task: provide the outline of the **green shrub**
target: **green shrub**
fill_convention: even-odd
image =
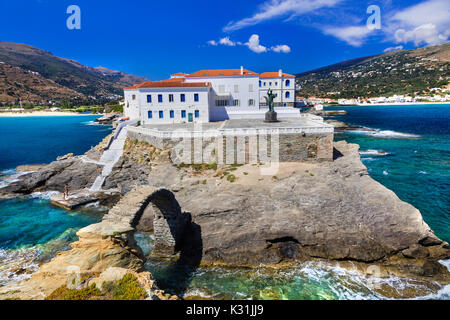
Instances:
[[[120,281],[116,282],[103,282],[102,288],[106,295],[112,300],[138,300],[146,298],[147,294],[145,290],[139,284],[136,277],[131,274],[126,274]]]
[[[93,284],[88,287],[81,289],[69,289],[64,285],[60,287],[51,293],[45,300],[90,300],[96,298],[102,297],[102,292],[97,288],[95,284]]]

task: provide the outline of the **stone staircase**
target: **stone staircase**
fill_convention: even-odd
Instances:
[[[103,165],[103,169],[101,175],[98,176],[89,190],[94,192],[96,191],[100,191],[106,179],[111,172],[114,166],[123,154],[123,149],[125,141],[127,137],[127,128],[121,128],[120,132],[111,144],[107,151],[106,149],[98,162]]]

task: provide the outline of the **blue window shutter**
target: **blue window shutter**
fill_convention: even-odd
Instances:
[[[199,95],[198,94],[194,94],[194,101],[197,102],[199,101]]]
[[[174,112],[172,109],[170,112],[170,118],[174,118]]]
[[[147,95],[147,102],[150,103],[152,102],[152,98],[151,95]]]
[[[161,102],[159,103],[163,102],[163,96],[162,95],[158,95],[158,102]]]
[[[181,113],[182,118],[186,118],[186,111],[184,110],[182,110]]]
[[[148,111],[148,118],[151,119],[152,117],[152,111]]]
[[[181,94],[180,97],[181,102],[185,102],[185,94]]]
[[[199,110],[195,110],[195,118],[199,118]]]
[[[159,111],[159,118],[163,118],[163,111]]]

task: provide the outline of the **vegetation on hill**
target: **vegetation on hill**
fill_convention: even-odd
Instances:
[[[409,95],[413,96],[426,93],[429,89],[443,87],[449,83],[450,73],[450,42],[442,45],[411,50],[396,51],[379,55],[355,59],[307,72],[298,74],[296,81],[300,89],[297,95],[308,97],[314,96],[318,97],[343,98],[371,97],[399,95]]]
[[[123,87],[148,80],[147,79],[102,67],[95,68],[83,65],[76,61],[55,56],[49,52],[28,45],[9,42],[0,42],[0,104],[5,105],[27,103],[36,105],[41,104],[53,104],[53,103],[70,105],[95,104],[102,104],[113,99],[119,98],[123,93]]]

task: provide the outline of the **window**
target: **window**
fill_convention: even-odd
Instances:
[[[272,82],[269,82],[269,86],[272,86]]]
[[[170,118],[174,118],[174,111],[172,110],[170,110]]]
[[[199,118],[199,110],[195,110],[195,118]]]
[[[277,84],[279,83],[275,82],[275,86],[279,85]]]
[[[132,100],[135,100],[136,99],[136,95],[133,94],[132,96]]]
[[[264,86],[266,86],[266,82],[264,82]]]
[[[197,102],[199,101],[199,94],[194,94],[194,101]]]
[[[285,94],[286,99],[287,98],[290,98],[290,93],[288,90]]]
[[[254,100],[253,99],[249,99],[249,106],[254,106]]]
[[[148,118],[151,119],[152,117],[152,111],[148,111]]]
[[[147,102],[150,103],[152,102],[152,98],[151,95],[147,95]]]
[[[286,87],[289,87],[290,85],[290,80],[286,80]]]
[[[160,94],[158,96],[158,102],[161,103],[163,102],[163,96],[164,95]]]
[[[249,92],[253,92],[253,84],[249,84]]]
[[[240,100],[236,99],[237,100],[233,100],[233,106],[240,106]]]
[[[173,94],[169,94],[169,102],[173,102],[174,101],[174,97]]]
[[[180,94],[180,100],[181,102],[185,102],[185,94]]]
[[[263,86],[262,85],[262,81],[259,81],[259,87]]]
[[[234,85],[234,92],[237,93],[239,92],[239,86],[238,85]]]
[[[164,115],[163,111],[159,111],[159,118],[162,119]]]
[[[219,93],[224,93],[225,91],[225,86],[223,85],[219,85]]]
[[[186,118],[186,111],[184,110],[181,111],[181,116],[182,118]]]
[[[229,105],[229,101],[227,100],[216,100],[216,106],[222,106],[224,107]]]

